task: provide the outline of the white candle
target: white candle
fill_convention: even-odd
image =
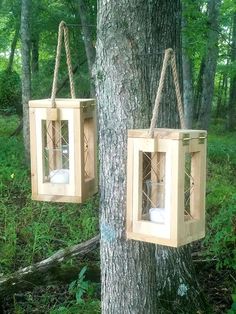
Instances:
[[[49,177],[50,177],[50,181],[51,183],[68,184],[69,182],[69,169],[56,169],[51,171]]]
[[[149,212],[150,218],[150,219],[152,222],[161,223],[165,223],[165,208],[150,208]]]

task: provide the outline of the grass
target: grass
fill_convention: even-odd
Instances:
[[[226,267],[236,270],[236,249],[235,245],[236,241],[236,188],[236,132],[220,132],[217,130],[210,132],[208,147],[208,165],[207,188],[206,208],[208,229],[207,227],[206,237],[203,242],[208,256],[217,258],[217,267],[220,268]]]
[[[11,273],[21,267],[27,266],[43,259],[49,256],[58,250],[84,241],[92,237],[98,233],[98,198],[95,196],[82,205],[78,204],[59,203],[39,202],[31,200],[30,173],[29,167],[24,162],[24,151],[22,135],[10,137],[10,134],[18,127],[19,120],[17,116],[0,116],[0,222],[0,274],[6,274]],[[31,309],[23,309],[19,302],[15,298],[14,307],[14,313],[31,313]],[[99,300],[92,300],[82,305],[86,308],[87,304],[91,309],[93,301],[95,302],[94,308],[98,308]],[[70,297],[70,301],[67,305],[68,310],[71,306],[76,308],[75,299]],[[45,293],[41,299],[49,297],[45,288]],[[58,310],[58,313],[74,313],[72,312],[63,312]],[[28,297],[34,295],[29,293]],[[45,311],[49,313],[48,307]],[[34,301],[37,303],[37,297]],[[28,299],[27,303],[31,304]],[[39,307],[44,305],[38,304]]]
[[[0,245],[0,274],[6,274],[12,272],[20,267],[27,266],[35,262],[42,260],[61,248],[82,242],[98,233],[98,198],[94,197],[84,204],[59,204],[31,201],[30,174],[29,168],[24,163],[22,135],[9,137],[19,123],[17,116],[10,116],[6,117],[0,116]],[[209,132],[208,152],[207,199],[206,205],[207,209],[207,232],[203,244],[207,257],[217,257],[217,268],[224,268],[235,269],[236,263],[235,258],[236,194],[236,133],[221,133],[218,128]],[[13,303],[14,312],[8,313],[29,313],[34,312],[38,313],[63,314],[84,313],[92,314],[100,313],[100,304],[99,297],[92,294],[84,299],[87,301],[76,305],[76,299],[69,291],[69,286],[65,285],[61,287],[50,287],[38,288],[32,292],[24,294],[23,301],[16,298]]]

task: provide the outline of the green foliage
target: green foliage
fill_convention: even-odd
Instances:
[[[92,198],[87,202],[82,205],[72,204],[58,204],[46,202],[36,202],[31,200],[30,175],[29,170],[24,163],[24,153],[22,137],[9,137],[9,134],[15,129],[20,120],[15,116],[11,116],[4,117],[0,116],[0,148],[0,241],[0,273],[9,273],[19,268],[40,260],[47,257],[61,248],[82,242],[98,233],[98,202],[97,197]]]
[[[87,267],[85,265],[81,270],[79,274],[78,279],[72,282],[71,283],[69,287],[69,291],[71,294],[75,294],[77,304],[82,303],[84,303],[84,301],[82,298],[84,294],[88,291],[89,286],[89,282],[87,281],[85,281],[85,272],[87,271]]]
[[[236,314],[236,293],[234,294],[232,294],[232,305],[230,310],[228,310],[227,314]]]
[[[207,206],[207,212],[208,228],[204,242],[207,255],[217,258],[217,268],[231,268],[236,269],[236,249],[235,245],[236,239],[236,232],[235,228],[236,224],[236,193],[235,191],[236,179],[235,175],[236,171],[236,155],[235,134],[229,134],[225,135],[211,136],[209,138],[208,153],[209,157],[208,168]]]
[[[85,280],[85,274],[87,270],[87,266],[84,266],[81,270],[78,276],[78,279],[72,282],[69,286],[69,292],[70,294],[75,296],[76,300],[76,304],[73,304],[73,302],[70,302],[66,308],[66,306],[60,307],[51,311],[50,314],[78,314],[76,313],[92,314],[101,313],[100,308],[100,301],[94,299],[96,291],[97,285],[96,283],[92,283],[88,281]]]
[[[50,311],[50,314],[79,314],[77,313],[86,314],[100,314],[101,312],[100,305],[100,301],[96,300],[94,301],[92,301],[81,304],[73,305],[69,307],[60,307],[57,309]]]
[[[11,113],[15,112],[19,114],[22,112],[21,101],[21,81],[19,76],[17,72],[4,70],[0,72],[0,110],[3,112],[7,113]]]

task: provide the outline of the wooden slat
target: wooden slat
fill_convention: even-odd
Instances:
[[[206,135],[207,137],[207,132],[203,130],[188,130],[178,129],[174,129],[156,128],[154,132],[154,138],[163,139],[173,139],[180,140],[182,139],[184,134],[189,134],[190,136],[190,138],[197,138],[199,137],[199,133],[202,133]],[[148,133],[149,130],[147,129],[130,129],[132,130],[128,130],[128,137],[141,138],[149,138]]]
[[[56,107],[59,108],[82,108],[85,106],[95,106],[95,100],[93,99],[69,99],[57,98],[56,101]],[[32,108],[52,108],[51,99],[41,99],[39,100],[30,100],[29,103],[29,107]]]
[[[82,200],[83,188],[82,184],[84,179],[82,165],[83,151],[81,147],[83,147],[83,122],[81,110],[75,108],[74,113],[73,121],[74,145],[74,172],[73,176],[74,176],[75,191],[75,195],[81,197]]]
[[[37,162],[37,157],[38,159],[36,148],[36,143],[35,138],[36,140],[36,126],[35,111],[34,109],[30,109],[29,111],[30,125],[30,144],[31,164],[31,181],[32,191],[32,195],[34,195],[38,193],[38,181]]]
[[[127,150],[127,190],[126,209],[126,230],[127,232],[131,232],[132,231],[133,221],[133,169],[134,171],[133,166],[133,139],[129,138],[128,137]]]
[[[127,232],[127,238],[130,239],[146,242],[163,245],[174,247],[176,247],[178,246],[177,242],[175,242],[172,240],[165,238],[160,238],[152,236],[148,236],[143,234],[132,232]]]
[[[72,196],[56,195],[38,194],[32,194],[32,200],[42,201],[55,202],[65,202],[76,203],[80,203],[82,202],[82,198],[78,196]]]

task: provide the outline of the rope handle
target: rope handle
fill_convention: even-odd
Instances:
[[[177,71],[176,60],[175,54],[173,50],[173,49],[170,48],[165,50],[164,58],[161,73],[159,84],[156,96],[155,101],[152,118],[149,131],[149,137],[153,137],[154,135],[154,130],[156,123],[158,120],[158,116],[160,104],[161,100],[165,77],[169,59],[171,64],[172,71],[176,94],[177,100],[178,111],[180,120],[181,128],[184,129],[185,127],[184,114],[183,110],[183,106],[181,98],[180,88]]]
[[[55,102],[57,90],[58,75],[60,63],[63,37],[64,34],[64,42],[66,54],[66,59],[69,77],[70,85],[70,90],[72,99],[76,98],[75,91],[73,76],[73,73],[71,61],[71,57],[69,45],[69,36],[68,27],[67,27],[65,22],[61,21],[59,25],[58,34],[58,39],[56,56],[55,63],[54,73],[52,89],[51,98],[51,105],[54,109],[56,107],[56,103]]]

